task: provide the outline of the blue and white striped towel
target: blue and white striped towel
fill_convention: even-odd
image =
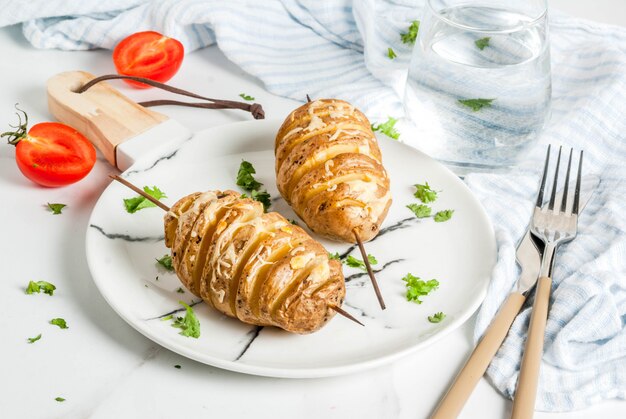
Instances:
[[[580,236],[562,250],[555,267],[553,302],[548,321],[537,408],[548,412],[579,409],[607,398],[626,398],[626,192],[626,30],[552,13],[550,26],[553,79],[553,115],[539,142],[517,175],[470,174],[465,180],[484,204],[495,226],[499,252],[492,282],[477,319],[475,339],[481,336],[518,275],[514,260],[515,245],[528,223],[538,175],[536,167],[548,143],[585,149],[585,171],[600,174],[601,184],[580,220]],[[0,0],[0,26],[23,22],[23,32],[35,47],[69,49],[110,48],[133,31],[153,29],[181,40],[188,52],[217,42],[228,58],[259,79],[274,93],[300,100],[308,93],[314,97],[341,97],[355,104],[374,120],[384,120],[389,115],[402,116],[401,100],[411,48],[400,42],[399,33],[406,30],[410,21],[420,18],[422,1],[342,0],[324,2],[315,0],[252,1],[162,0],[110,0],[106,2],[79,0],[32,0],[28,2]],[[514,392],[530,311],[526,308],[514,323],[506,341],[487,372],[494,385],[509,398]],[[392,61],[386,57],[387,47],[393,47],[399,57]],[[403,138],[407,143],[419,147],[421,138]]]

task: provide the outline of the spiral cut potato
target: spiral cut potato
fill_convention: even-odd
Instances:
[[[355,231],[364,242],[376,236],[392,202],[387,174],[382,164],[381,153],[369,122],[365,115],[345,101],[334,99],[324,99],[310,102],[293,111],[284,122],[278,132],[275,143],[277,185],[281,194],[312,231],[335,240],[353,243]]]
[[[222,313],[250,324],[265,326],[276,326],[291,332],[306,334],[320,329],[335,313],[329,306],[341,307],[345,294],[345,285],[340,262],[329,259],[327,251],[301,228],[292,224],[278,213],[264,213],[263,205],[234,191],[210,191],[203,193],[193,193],[179,200],[164,217],[166,246],[172,250],[172,264],[180,280],[189,290]]]

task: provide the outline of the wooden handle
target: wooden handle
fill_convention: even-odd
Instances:
[[[547,277],[541,277],[538,281],[535,299],[533,306],[528,333],[528,337],[525,346],[516,391],[513,402],[512,419],[524,419],[533,417],[535,404],[540,365],[543,353],[544,335],[547,318],[550,294],[551,290],[551,278]]]
[[[433,419],[443,419],[456,418],[459,414],[476,385],[485,372],[489,364],[506,336],[511,325],[525,301],[526,297],[520,293],[514,292],[509,295],[502,306],[481,340],[460,372],[431,417]]]
[[[80,71],[73,71],[58,74],[49,79],[47,84],[48,102],[49,110],[58,120],[71,126],[87,137],[103,154],[108,161],[117,167],[116,152],[117,145],[167,120],[167,116],[140,106],[113,88],[106,82],[98,83],[83,93],[74,93],[77,89],[96,77],[92,74]]]

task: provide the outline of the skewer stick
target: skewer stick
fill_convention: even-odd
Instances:
[[[363,244],[363,243],[355,229],[354,235],[358,245],[360,251],[369,276],[374,287],[375,292],[382,310],[385,310],[386,308],[381,292],[378,285],[373,271]]]
[[[159,207],[168,212],[171,209],[166,205],[160,201],[153,197],[129,182],[117,175],[109,175],[110,178],[119,182],[147,199]]]
[[[307,102],[311,102],[311,99],[309,95],[307,94],[306,93]]]
[[[365,325],[355,318],[350,314],[341,308],[333,305],[329,305],[329,308],[333,309],[335,311],[339,314],[357,323],[362,326],[364,326]]]

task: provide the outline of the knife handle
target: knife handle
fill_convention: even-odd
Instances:
[[[109,162],[119,168],[116,153],[116,149],[118,145],[160,124],[170,118],[162,114],[148,109],[136,103],[105,82],[99,83],[83,93],[76,93],[77,90],[96,76],[82,71],[71,71],[58,74],[50,78],[47,83],[48,105],[49,110],[58,120],[71,126],[87,137],[102,153]]]
[[[542,277],[538,280],[536,293],[531,315],[529,328],[521,365],[516,391],[513,401],[512,419],[524,419],[533,417],[535,404],[540,365],[543,353],[544,338],[551,288],[551,278],[547,277]]]
[[[432,415],[431,419],[447,419],[457,417],[478,382],[485,372],[492,359],[504,340],[512,323],[519,312],[526,298],[523,294],[514,291],[507,298],[481,340],[476,347],[444,397]]]

